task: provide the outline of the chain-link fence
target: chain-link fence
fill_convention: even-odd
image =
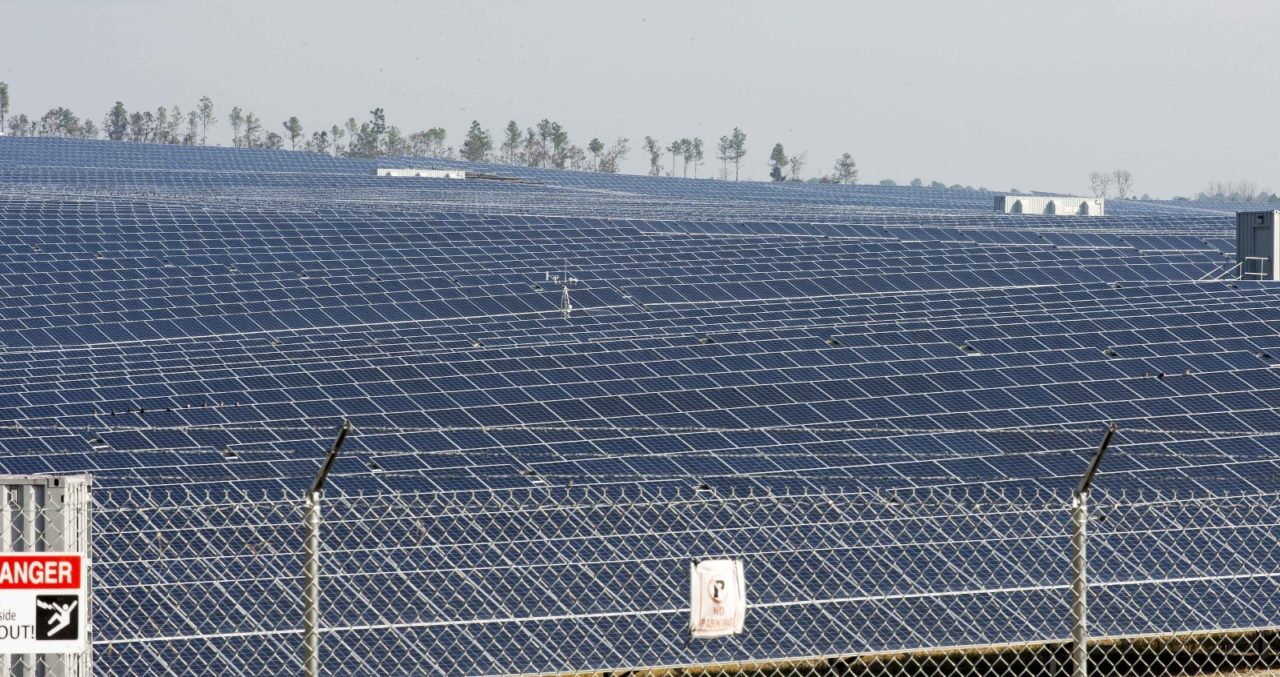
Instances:
[[[665,487],[330,497],[322,503],[320,654],[323,675],[621,674],[665,668],[694,668],[732,674],[1070,674],[1071,665],[1071,497],[1057,494],[935,490],[882,494],[723,495]],[[101,674],[297,674],[302,668],[303,500],[297,497],[119,492],[100,495],[95,508],[95,663]],[[1091,674],[1199,674],[1280,666],[1280,553],[1280,495],[1174,498],[1100,495],[1092,499],[1088,556]],[[748,606],[744,633],[723,639],[689,639],[689,562],[704,557],[734,558],[744,563]]]

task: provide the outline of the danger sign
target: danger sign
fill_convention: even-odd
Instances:
[[[80,553],[46,553],[0,553],[0,654],[47,653],[80,653],[86,646],[87,584],[84,556]]]
[[[690,593],[691,608],[690,631],[693,638],[711,638],[741,633],[744,627],[746,604],[742,561],[736,560],[704,560],[690,565],[691,578]]]

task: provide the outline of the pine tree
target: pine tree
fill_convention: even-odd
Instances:
[[[297,141],[303,136],[303,127],[299,120],[296,116],[292,116],[282,124],[287,133],[290,140],[292,150],[297,150]]]
[[[121,102],[117,101],[107,114],[103,126],[108,138],[115,141],[123,141],[129,133],[130,125],[130,117],[128,112]]]
[[[483,162],[492,148],[492,141],[488,132],[482,129],[479,122],[473,120],[462,146],[460,153],[464,159],[473,162]]]
[[[501,147],[503,152],[503,160],[508,164],[516,164],[516,157],[519,152],[523,142],[523,133],[521,129],[513,119],[508,124],[505,129],[504,140]]]
[[[773,181],[777,182],[784,181],[786,177],[782,170],[787,166],[789,161],[782,144],[780,142],[775,144],[771,152],[770,159],[770,176]]]
[[[200,126],[200,145],[207,145],[207,130],[210,125],[215,124],[217,120],[214,115],[214,105],[209,96],[202,96],[198,103],[198,115]]]

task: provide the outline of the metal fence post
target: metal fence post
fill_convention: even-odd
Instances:
[[[319,606],[320,584],[319,580],[320,518],[320,491],[313,491],[308,494],[306,502],[305,524],[304,565],[304,635],[303,639],[304,657],[304,674],[308,677],[319,677]]]
[[[1076,491],[1073,495],[1071,511],[1072,535],[1071,539],[1072,547],[1072,600],[1071,609],[1073,622],[1071,635],[1072,649],[1073,677],[1086,677],[1088,673],[1087,620],[1088,611],[1087,596],[1087,551],[1088,493]]]
[[[1087,551],[1088,499],[1092,483],[1117,428],[1113,422],[1109,427],[1095,455],[1073,494],[1071,512],[1072,534],[1072,582],[1071,586],[1072,596],[1071,610],[1073,622],[1071,635],[1072,649],[1073,677],[1088,677],[1088,654]]]
[[[37,523],[38,516],[36,490],[35,485],[27,484],[22,487],[22,552],[35,552],[39,550],[36,543]],[[21,675],[34,677],[36,673],[36,654],[23,654]]]
[[[306,497],[304,522],[305,530],[304,555],[303,630],[303,672],[306,677],[319,677],[320,671],[319,641],[320,619],[319,607],[320,589],[319,561],[320,553],[320,500],[327,477],[337,459],[343,444],[351,429],[350,420],[344,420],[338,432],[337,436]]]

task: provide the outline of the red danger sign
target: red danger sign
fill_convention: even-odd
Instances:
[[[82,557],[78,555],[31,553],[27,554],[13,553],[0,554],[0,590],[70,589],[79,590],[82,586]]]
[[[88,588],[89,580],[87,559],[83,553],[65,552],[0,552],[0,654],[35,654],[80,653],[87,649]]]

